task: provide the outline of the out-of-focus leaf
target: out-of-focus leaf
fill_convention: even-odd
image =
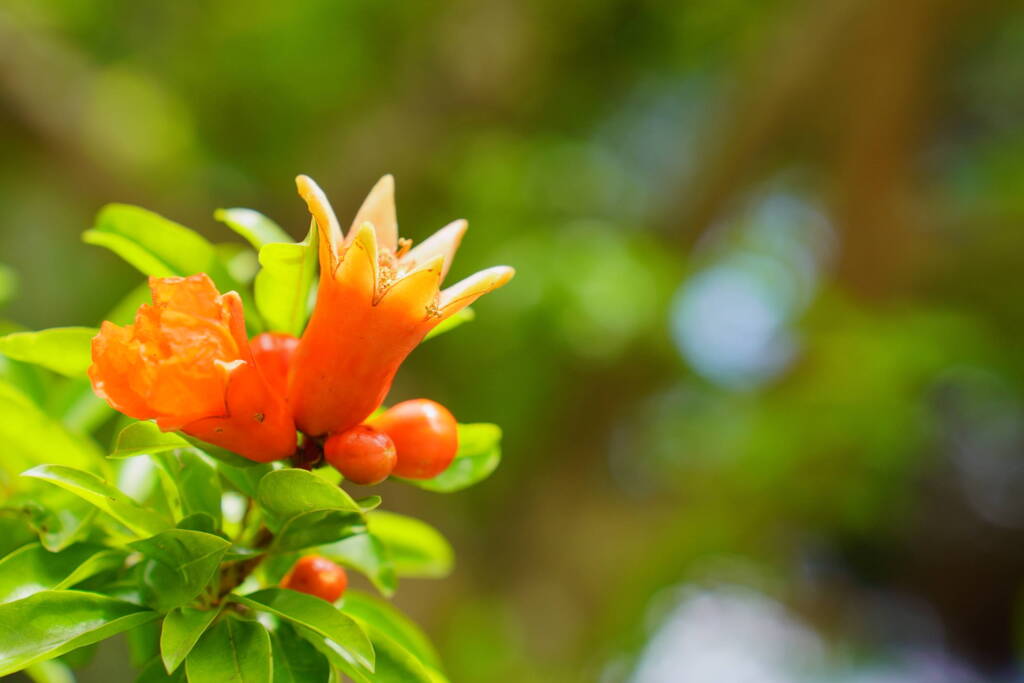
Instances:
[[[154,454],[181,448],[187,448],[190,444],[186,440],[174,433],[165,433],[152,421],[138,421],[130,424],[119,432],[111,458],[120,458],[131,457],[143,454]]]
[[[282,622],[271,635],[274,664],[273,679],[274,683],[311,683],[327,681],[329,676],[329,665],[324,656],[307,641],[299,637],[287,622]]]
[[[156,618],[157,613],[134,604],[91,593],[76,591],[42,591],[24,599],[0,605],[0,676],[8,675],[42,659],[49,659],[124,631]]]
[[[75,683],[75,677],[70,667],[59,659],[40,661],[31,665],[23,672],[36,683]]]
[[[5,485],[16,486],[17,482],[9,480],[24,470],[41,463],[53,463],[86,469],[100,469],[104,463],[99,450],[91,440],[73,434],[57,421],[49,416],[26,395],[10,384],[0,381],[0,443],[4,444],[3,454],[0,458],[0,489]]]
[[[386,596],[392,596],[397,586],[397,580],[391,560],[382,542],[370,533],[360,533],[340,541],[320,547],[317,552],[340,564],[353,568],[367,576],[377,589]]]
[[[317,260],[317,230],[313,225],[303,243],[279,242],[267,243],[260,247],[259,254],[260,271],[257,275],[254,283],[256,306],[270,330],[299,336],[305,325],[309,310],[308,305],[310,290],[315,279]]]
[[[174,672],[186,658],[212,622],[220,612],[220,607],[208,610],[202,610],[186,607],[179,607],[168,613],[163,622],[160,638],[160,650],[162,662],[167,672]]]
[[[159,454],[153,457],[161,469],[163,482],[172,499],[172,506],[182,518],[198,513],[204,513],[214,519],[218,528],[221,520],[221,488],[217,469],[195,449],[185,448]]]
[[[103,319],[119,325],[127,325],[134,321],[138,308],[144,304],[151,303],[151,292],[147,283],[143,283],[138,286],[126,294],[107,314]]]
[[[458,452],[449,467],[440,474],[430,479],[404,479],[405,482],[427,490],[444,493],[451,493],[468,487],[488,477],[499,466],[501,458],[500,443],[502,432],[497,425],[485,423],[458,425],[459,445]]]
[[[360,620],[373,646],[376,657],[376,666],[371,680],[375,683],[432,683],[433,679],[430,672],[420,659],[387,634],[370,624]]]
[[[183,683],[186,679],[185,673],[184,669],[180,669],[170,674],[166,672],[162,661],[158,657],[150,660],[142,669],[134,683]]]
[[[221,559],[230,546],[228,541],[216,535],[181,529],[171,529],[144,540],[134,542],[129,545],[147,557],[140,568],[140,583],[145,601],[161,611],[184,605],[199,595],[209,582],[219,565]]]
[[[59,552],[50,552],[38,543],[32,543],[17,549],[0,560],[0,603],[11,602],[45,590],[56,590],[70,587],[92,575],[121,564],[126,554],[122,551],[91,544],[77,544]]]
[[[82,235],[85,242],[109,248],[146,275],[159,277],[184,276],[202,272],[209,272],[215,260],[214,246],[199,234],[179,224],[150,211],[135,206],[120,204],[110,204],[102,208],[93,227]]]
[[[29,499],[24,504],[24,510],[33,529],[38,533],[41,544],[49,551],[56,552],[62,550],[86,536],[93,521],[99,512],[96,507],[64,489],[46,485],[40,482],[23,492]]]
[[[69,429],[77,433],[86,434],[92,432],[114,415],[115,411],[102,399],[95,394],[88,379],[65,381],[56,392],[51,393],[47,408],[51,414],[59,417],[61,422]]]
[[[149,662],[159,656],[159,637],[160,627],[157,621],[150,621],[127,631],[124,635],[129,651],[129,659],[132,665],[137,668],[142,668]]]
[[[5,265],[0,265],[0,305],[6,304],[14,295],[17,289],[17,277],[12,269]]]
[[[110,515],[119,522],[138,534],[148,536],[156,534],[171,526],[169,520],[141,506],[119,490],[93,474],[62,465],[41,465],[23,473],[23,476],[37,478],[54,484],[80,497]]]
[[[244,596],[232,595],[231,599],[256,610],[267,612],[332,641],[346,652],[351,661],[372,671],[374,666],[374,651],[368,638],[356,621],[339,611],[329,603],[319,598],[287,589],[269,588]]]
[[[254,210],[246,208],[230,208],[228,209],[219,209],[214,212],[215,220],[222,222],[244,238],[254,247],[258,249],[269,243],[280,242],[292,242],[292,237],[273,220]]]
[[[98,332],[97,328],[81,327],[60,327],[31,332],[19,332],[0,337],[0,353],[16,360],[36,364],[63,375],[71,377],[85,377],[91,362],[91,340]]]
[[[207,631],[188,656],[185,666],[189,683],[270,683],[272,676],[271,644],[269,634],[260,623],[229,616]]]
[[[413,622],[387,602],[357,591],[350,590],[345,593],[343,611],[387,636],[414,655],[422,664],[435,668],[440,668],[441,664],[440,658],[436,650],[425,634]]]
[[[391,512],[375,511],[367,515],[369,532],[381,540],[388,553],[398,576],[429,578],[441,578],[450,573],[454,562],[454,553],[448,541],[435,529],[421,520]]]
[[[470,308],[465,308],[452,315],[430,330],[424,338],[425,341],[450,331],[455,328],[460,326],[475,319],[475,311]]]

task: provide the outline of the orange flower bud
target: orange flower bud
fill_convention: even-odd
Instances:
[[[327,558],[317,555],[308,555],[299,559],[282,580],[280,585],[284,588],[302,592],[322,599],[332,603],[336,601],[343,595],[348,583],[346,572],[343,568]]]
[[[411,250],[398,242],[392,178],[386,175],[371,191],[345,237],[323,192],[308,176],[298,176],[297,185],[316,221],[320,236],[320,284],[316,306],[294,356],[287,395],[298,427],[312,436],[342,432],[364,421],[383,401],[399,366],[430,329],[485,294],[508,282],[515,272],[511,267],[499,266],[482,271],[444,290],[439,288],[467,226],[464,220],[454,222]]]
[[[163,431],[181,430],[204,441],[226,448],[250,459],[265,462],[287,457],[295,451],[296,437],[294,424],[284,397],[274,391],[257,366],[247,339],[241,300],[233,291],[221,296],[207,274],[186,277],[150,278],[153,303],[140,306],[133,324],[123,327],[105,321],[92,344],[92,363],[89,373],[95,393],[117,410],[137,419],[154,419]]]

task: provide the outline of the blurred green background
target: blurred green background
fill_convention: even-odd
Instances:
[[[271,216],[300,238],[309,222],[292,178],[308,172],[326,189],[344,225],[379,175],[395,173],[402,233],[418,240],[455,217],[471,223],[451,280],[500,262],[518,267],[516,281],[477,304],[477,321],[415,351],[400,373],[391,400],[424,396],[443,401],[463,422],[494,421],[505,427],[504,465],[487,483],[451,497],[388,484],[382,492],[390,508],[423,517],[448,534],[458,553],[457,571],[445,581],[405,581],[396,598],[436,639],[454,681],[928,682],[1020,680],[1024,530],[1024,307],[1024,6],[983,0],[411,1],[364,0],[164,2],[128,0],[7,0],[0,5],[0,249],[2,316],[28,328],[94,324],[141,277],[112,254],[79,241],[101,204],[113,201],[141,204],[224,242],[237,238],[211,218],[216,207],[248,206]],[[116,645],[103,650],[81,681],[130,681]]]

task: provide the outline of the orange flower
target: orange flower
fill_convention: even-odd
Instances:
[[[265,462],[290,456],[296,448],[296,430],[284,397],[274,393],[256,365],[246,334],[241,300],[235,291],[220,295],[208,275],[200,274],[184,278],[149,278],[153,303],[140,306],[133,324],[123,327],[105,321],[92,343],[92,365],[88,371],[95,392],[117,410],[137,419],[154,419],[163,431],[181,430],[204,441],[226,448],[250,459]]]
[[[386,176],[377,183],[358,212],[348,234],[344,235],[324,193],[309,177],[298,176],[297,185],[317,223],[319,234],[320,283],[317,304],[292,361],[288,395],[297,426],[311,436],[340,432],[358,424],[382,404],[400,363],[433,327],[487,293],[506,283],[515,274],[513,268],[500,266],[481,271],[442,291],[440,286],[466,228],[465,220],[451,223],[413,249],[407,240],[398,240],[392,176]]]

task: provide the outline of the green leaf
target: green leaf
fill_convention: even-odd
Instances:
[[[159,657],[155,657],[148,662],[142,669],[139,675],[135,680],[135,683],[183,683],[186,679],[184,669],[180,669],[170,674],[165,671],[164,666]]]
[[[308,316],[310,291],[315,280],[317,261],[317,232],[313,224],[305,240],[301,243],[277,242],[264,244],[259,250],[259,261],[261,268],[254,282],[256,306],[270,330],[287,333],[297,336],[301,334]]]
[[[366,515],[370,533],[379,538],[386,548],[398,576],[429,578],[440,578],[449,574],[454,564],[454,553],[448,541],[435,529],[421,520],[399,514],[381,511],[376,511]]]
[[[109,458],[125,458],[145,454],[154,454],[190,446],[186,440],[174,433],[165,433],[152,421],[138,421],[130,424],[121,430],[117,437],[114,449]]]
[[[103,463],[102,454],[92,441],[73,434],[46,413],[26,395],[9,383],[0,380],[0,442],[4,445],[3,454],[0,458],[0,488],[7,485],[14,489],[18,480],[11,481],[8,477],[14,477],[22,471],[38,464],[54,463],[87,469],[98,469]]]
[[[449,467],[434,478],[422,480],[404,479],[405,482],[430,491],[445,493],[449,493],[466,488],[488,477],[498,466],[501,459],[500,442],[502,434],[500,429],[497,425],[485,423],[458,425],[459,445],[457,454]]]
[[[197,642],[220,612],[220,606],[214,609],[202,610],[185,607],[177,608],[168,613],[164,620],[160,637],[160,652],[163,665],[168,673],[173,673],[187,657]]]
[[[50,414],[58,417],[64,426],[76,433],[87,434],[94,432],[109,419],[114,416],[116,411],[96,395],[88,379],[79,379],[66,382],[51,394],[47,407]]]
[[[128,544],[143,553],[147,559],[140,565],[140,586],[145,601],[161,611],[184,605],[198,596],[210,581],[218,567],[221,559],[230,546],[228,541],[218,536],[201,532],[181,529],[170,529],[150,538]]]
[[[276,553],[289,552],[335,542],[366,530],[365,521],[361,515],[345,511],[328,509],[320,509],[298,514],[288,519],[280,528],[273,541],[272,550]]]
[[[125,552],[91,544],[77,544],[59,552],[50,552],[37,542],[21,547],[0,560],[0,603],[11,602],[45,590],[67,588],[97,573],[120,565],[125,557]]]
[[[424,341],[428,340],[445,333],[465,323],[475,319],[475,311],[470,308],[464,308],[446,319],[429,331],[424,338]]]
[[[319,598],[287,589],[269,588],[244,596],[232,595],[231,599],[253,609],[270,613],[329,640],[342,648],[350,661],[372,671],[374,666],[374,652],[369,640],[359,625],[350,617],[340,612],[329,603]]]
[[[362,514],[362,509],[343,489],[327,482],[308,471],[294,468],[271,471],[260,480],[257,493],[257,498],[261,506],[268,512],[283,521],[300,514],[316,510],[337,510]]]
[[[215,261],[215,251],[213,246],[199,234],[181,225],[140,207],[121,204],[110,204],[101,209],[93,228],[83,233],[83,240],[87,243],[109,248],[146,275],[161,277],[190,275],[202,272],[209,273]]]
[[[247,497],[256,499],[259,482],[267,473],[274,471],[274,467],[271,463],[255,464],[253,466],[237,467],[218,460],[217,469],[225,479]]]
[[[134,604],[91,593],[75,591],[44,591],[20,600],[0,605],[0,676],[8,675],[40,660],[52,658],[106,638],[156,618],[156,613]]]
[[[422,662],[412,653],[388,635],[370,624],[363,623],[364,629],[369,636],[376,655],[376,666],[372,679],[373,683],[432,683],[433,679],[430,672]]]
[[[23,672],[36,683],[75,683],[76,680],[71,668],[60,659],[47,660],[40,661],[27,667]]]
[[[33,332],[19,332],[0,337],[0,353],[16,360],[36,364],[63,375],[71,377],[86,377],[88,368],[91,364],[91,339],[98,334],[97,328],[81,327],[59,327]]]
[[[265,628],[257,622],[229,616],[218,623],[205,634],[186,659],[187,676],[190,683],[271,683],[272,667],[270,638]]]
[[[273,220],[254,210],[246,208],[230,208],[228,209],[219,209],[214,212],[214,219],[225,224],[248,241],[254,248],[259,249],[268,243],[277,242],[292,242],[292,237]]]
[[[40,479],[52,483],[65,489],[87,501],[108,514],[137,534],[149,536],[158,533],[172,525],[162,516],[142,507],[129,497],[94,474],[61,465],[41,465],[23,473],[23,476]]]
[[[393,564],[382,542],[370,533],[361,533],[328,545],[321,546],[316,552],[340,564],[357,570],[364,574],[383,595],[391,596],[398,585]]]
[[[342,611],[362,622],[371,626],[394,641],[412,654],[425,665],[435,668],[441,668],[440,657],[431,642],[418,626],[387,602],[358,591],[350,590],[346,592]]]
[[[202,512],[215,520],[215,524],[219,528],[221,517],[221,493],[220,480],[216,467],[203,457],[197,449],[187,448],[157,454],[154,458],[161,470],[165,490],[169,491],[173,508],[177,511],[179,519]]]
[[[273,679],[274,683],[314,683],[327,681],[330,673],[328,663],[324,656],[307,641],[297,635],[294,630],[288,623],[282,622],[271,635],[274,662]]]
[[[64,490],[38,482],[23,494],[31,497],[31,501],[26,503],[24,509],[30,524],[37,533],[42,544],[48,551],[57,552],[87,536],[98,511],[93,505]]]

